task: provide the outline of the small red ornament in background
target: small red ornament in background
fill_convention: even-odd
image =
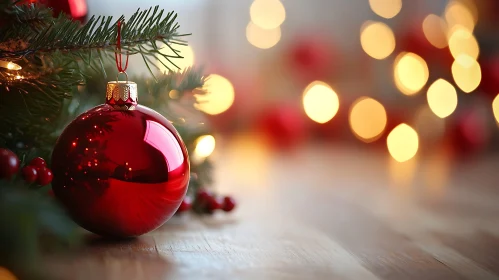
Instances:
[[[81,22],[85,21],[88,14],[87,0],[45,0],[47,6],[51,7],[54,11],[54,15],[57,16],[62,12],[69,16],[73,19]]]
[[[26,0],[19,3],[22,4],[27,4],[38,3],[46,6],[50,8],[54,11],[54,16],[58,16],[60,13],[64,13],[72,19],[82,22],[86,20],[88,13],[88,8],[86,0]]]
[[[16,154],[11,151],[7,149],[0,149],[0,179],[11,179],[19,170],[20,163],[18,158]]]
[[[21,172],[22,176],[26,183],[34,183],[37,179],[37,169],[33,166],[26,166],[22,168]]]
[[[446,131],[447,141],[450,145],[451,150],[453,151],[455,156],[461,157],[470,156],[483,150],[490,139],[490,134],[487,125],[487,119],[481,112],[469,109],[458,115],[448,127]]]
[[[301,108],[297,108],[289,106],[282,105],[280,106],[273,106],[262,112],[262,113],[257,121],[257,130],[262,133],[272,146],[276,148],[283,148],[285,149],[293,147],[305,140],[308,135],[306,120],[307,117]]]
[[[309,38],[301,38],[297,40],[295,44],[293,44],[289,50],[288,59],[289,68],[300,78],[308,82],[315,80],[327,78],[329,76],[333,74],[334,69],[337,69],[338,61],[337,56],[334,50],[334,46],[330,43],[318,37],[313,37]]]
[[[230,212],[235,208],[236,204],[235,200],[231,197],[229,196],[227,196],[223,198],[222,209],[222,210],[226,212]]]

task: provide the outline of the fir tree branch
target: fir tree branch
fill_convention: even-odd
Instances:
[[[0,49],[0,59],[14,59],[33,55],[46,59],[59,53],[73,60],[82,60],[87,64],[96,63],[90,59],[92,52],[104,51],[113,53],[116,51],[117,21],[123,21],[121,36],[121,46],[123,54],[139,54],[148,57],[162,56],[166,58],[183,58],[178,52],[168,55],[161,53],[156,42],[162,42],[171,48],[170,44],[183,44],[181,37],[189,34],[178,34],[179,25],[176,21],[177,16],[173,11],[166,14],[156,6],[143,11],[137,10],[126,23],[123,16],[114,21],[112,17],[101,16],[92,18],[83,26],[69,19],[64,15],[55,18],[51,24],[41,32],[30,33],[24,32],[16,32],[15,28],[8,30],[2,37],[0,34],[0,41],[20,40],[26,43],[26,48],[10,50]],[[11,8],[11,14],[19,18],[28,18],[30,13],[44,14],[44,8],[34,5],[30,7],[17,8]],[[148,60],[144,59],[149,68]],[[101,58],[95,53],[94,57]],[[23,23],[18,21],[19,26]],[[102,61],[97,61],[99,65]]]

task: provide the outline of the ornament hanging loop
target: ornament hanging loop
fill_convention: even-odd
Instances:
[[[126,79],[126,83],[128,84],[129,83],[128,74],[124,71],[119,71],[116,77],[116,82],[118,83],[120,82],[119,79],[120,74],[124,74]]]
[[[122,22],[121,20],[117,22],[117,37],[116,46],[115,57],[116,65],[118,69],[119,72],[125,72],[128,66],[128,61],[129,57],[128,50],[126,56],[125,66],[123,67],[122,59],[121,42],[121,32]]]

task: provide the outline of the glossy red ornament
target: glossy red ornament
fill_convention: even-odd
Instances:
[[[21,172],[22,176],[26,183],[34,183],[37,179],[37,169],[33,166],[26,166],[22,168]]]
[[[222,205],[222,210],[226,212],[230,212],[234,209],[236,204],[235,200],[231,197],[229,196],[225,196],[227,197],[224,197]]]
[[[39,185],[43,186],[47,185],[51,183],[53,179],[53,175],[52,171],[48,168],[44,167],[37,169],[37,178],[36,180]]]
[[[35,157],[37,158],[34,158],[30,161],[29,166],[32,166],[36,168],[37,169],[41,168],[46,167],[46,162],[43,158],[39,157]]]
[[[0,179],[8,179],[12,178],[12,176],[18,172],[20,163],[18,158],[16,154],[11,151],[7,149],[0,149]]]
[[[158,228],[176,212],[186,193],[189,179],[190,169],[186,147],[175,129],[169,121],[157,112],[141,105],[136,105],[136,98],[131,93],[122,98],[115,98],[118,93],[109,90],[108,83],[107,104],[100,105],[80,115],[63,131],[56,144],[52,157],[52,169],[54,173],[53,189],[56,196],[66,208],[74,220],[85,229],[100,235],[122,237],[138,236]]]

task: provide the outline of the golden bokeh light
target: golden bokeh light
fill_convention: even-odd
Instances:
[[[416,54],[412,53],[402,53],[397,56],[394,65],[394,80],[397,87],[403,94],[408,95],[413,95],[417,93],[424,87],[428,80],[429,76],[429,72],[427,64],[424,59]]]
[[[361,97],[355,101],[350,110],[349,119],[350,128],[356,137],[365,142],[370,142],[374,141],[380,137],[385,129],[387,122],[387,115],[384,106],[379,102],[374,99],[367,97]]]
[[[363,50],[370,56],[376,59],[384,59],[390,55],[394,51],[396,43],[394,34],[390,27],[384,23],[368,21],[369,22],[364,23],[361,29],[360,39]]]
[[[373,11],[373,12],[382,17],[385,18],[389,19],[395,17],[400,11],[402,7],[402,0],[369,0],[369,2],[370,6]]]
[[[189,67],[191,67],[194,63],[194,52],[191,46],[181,45],[171,45],[177,51],[178,55],[182,56],[184,58],[170,58],[171,62],[170,62],[163,56],[158,54],[157,57],[158,58],[157,65],[162,73],[169,72],[168,68],[166,66],[170,67],[174,71],[178,70],[182,71]],[[174,51],[167,46],[163,46],[160,51],[162,54],[169,55],[176,55]],[[181,69],[178,69],[174,66],[170,66],[173,63]]]
[[[196,146],[194,152],[195,156],[199,157],[200,158],[205,158],[211,155],[213,152],[215,148],[216,144],[215,138],[211,135],[205,135],[198,137],[195,142],[196,142]]]
[[[447,35],[447,27],[446,23],[443,19],[438,16],[434,14],[430,14],[424,19],[422,27],[424,34],[426,38],[434,47],[442,49],[448,46]]]
[[[481,69],[479,64],[476,60],[471,57],[467,55],[461,55],[452,63],[452,73],[454,80],[456,84],[460,89],[466,93],[469,93],[475,90],[480,84],[482,77]]]
[[[251,20],[254,24],[263,29],[274,29],[279,27],[284,21],[286,17],[286,12],[283,4],[278,0],[255,0],[250,7],[250,14]]]
[[[216,115],[225,112],[233,104],[235,96],[234,88],[230,81],[220,75],[214,74],[209,75],[204,87],[206,90],[206,94],[200,95],[195,95],[198,102],[195,106],[198,109],[208,114],[212,115]]]
[[[337,114],[339,107],[339,99],[337,94],[330,86],[323,82],[319,81],[315,81],[308,85],[304,92],[303,97],[303,104],[305,112],[309,118],[318,123],[325,123],[329,121]]]
[[[499,93],[494,99],[492,105],[493,113],[497,123],[499,123]]]
[[[450,51],[455,60],[461,55],[464,54],[470,56],[474,59],[477,59],[479,55],[479,46],[477,41],[473,34],[468,30],[460,26],[458,26],[450,31],[450,35],[448,43]]]
[[[394,128],[389,134],[387,138],[387,144],[388,150],[390,154],[396,161],[400,162],[404,162],[409,160],[415,156],[418,150],[419,144],[419,138],[417,132],[413,128],[408,125],[403,123]]]
[[[457,107],[458,99],[456,90],[452,84],[447,81],[443,79],[437,79],[429,88],[427,94],[427,98],[428,104],[433,113],[437,116],[441,118],[446,118],[454,112]]]
[[[249,43],[258,48],[263,49],[268,49],[276,45],[280,41],[281,35],[281,31],[279,27],[272,29],[264,29],[256,25],[251,21],[246,28],[246,36]]]
[[[449,27],[453,28],[456,26],[461,26],[472,32],[474,28],[476,23],[476,19],[472,12],[467,5],[460,1],[450,1],[445,10],[444,15]]]

